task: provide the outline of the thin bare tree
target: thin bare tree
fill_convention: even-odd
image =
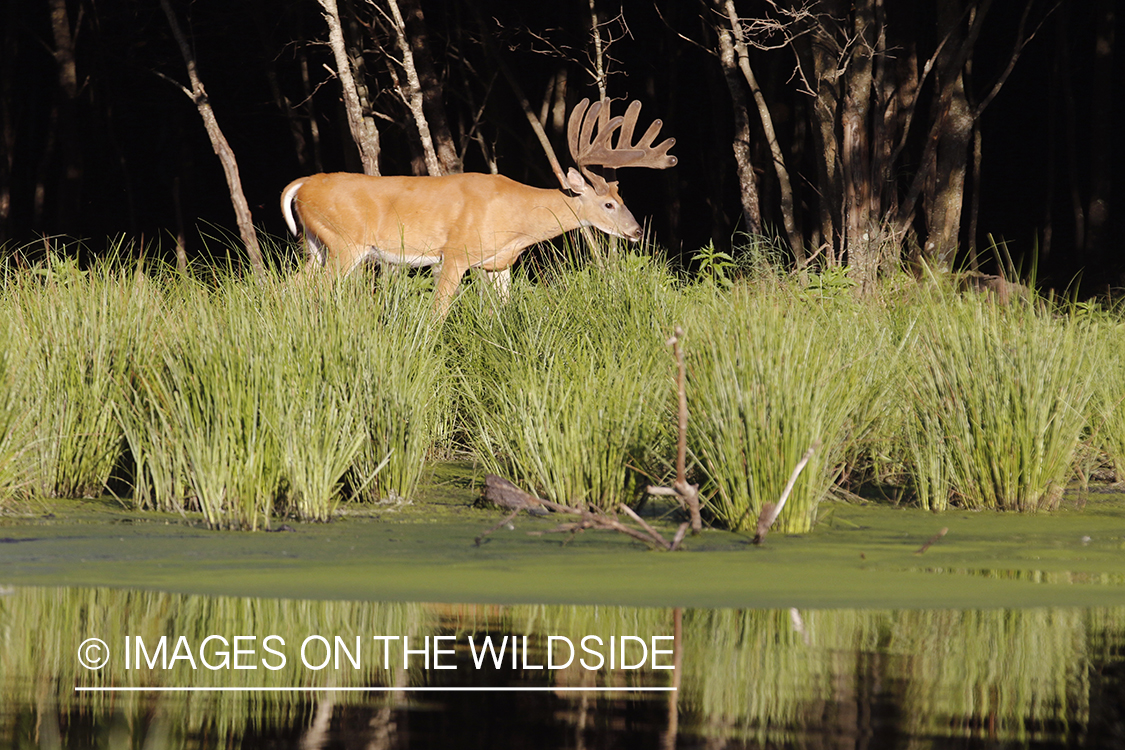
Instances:
[[[159,0],[184,60],[191,86],[190,88],[177,84],[194,103],[202,119],[213,148],[222,165],[230,193],[240,234],[255,272],[260,274],[265,271],[252,216],[241,183],[236,158],[219,125],[203,85],[198,75],[194,56],[168,0]]]
[[[379,176],[380,139],[374,118],[370,113],[370,107],[362,75],[356,76],[357,61],[362,71],[361,54],[356,56],[355,62],[349,54],[336,0],[318,0],[324,11],[324,17],[329,29],[329,43],[336,65],[335,73],[341,85],[341,91],[350,130],[354,142],[359,152],[364,174]]]
[[[746,36],[741,21],[736,12],[733,0],[722,0],[721,12],[732,33],[731,38],[738,61],[738,65],[750,89],[756,105],[779,185],[781,195],[780,206],[784,228],[798,267],[803,267],[806,262],[803,237],[795,207],[793,192],[786,162],[774,126],[771,112],[751,66]],[[721,1],[715,0],[716,6]]]
[[[718,57],[731,100],[734,118],[734,132],[732,146],[739,185],[743,220],[746,232],[752,235],[759,235],[762,231],[762,221],[757,181],[751,157],[750,128],[746,99],[741,80],[734,31],[726,24],[715,24],[718,48]],[[712,0],[717,11],[722,11],[722,0]]]

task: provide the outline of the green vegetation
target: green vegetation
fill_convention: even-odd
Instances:
[[[712,523],[739,530],[752,526],[764,503],[776,501],[802,454],[819,441],[777,524],[782,531],[805,532],[815,525],[822,500],[876,487],[925,508],[1053,509],[1068,481],[1086,477],[1097,462],[1125,467],[1125,379],[1112,364],[1125,347],[1121,315],[1089,306],[1018,300],[1006,306],[982,295],[892,279],[880,290],[860,299],[843,269],[830,269],[802,280],[775,273],[765,246],[748,269],[713,251],[701,255],[706,270],[693,282],[677,276],[647,253],[607,253],[599,263],[564,261],[539,272],[535,282],[519,277],[504,305],[467,284],[447,321],[434,322],[427,275],[358,273],[341,282],[276,274],[246,280],[233,271],[185,276],[155,264],[108,259],[86,270],[56,257],[32,269],[5,268],[0,301],[0,502],[8,506],[22,498],[92,496],[111,489],[133,508],[202,513],[211,527],[261,529],[280,517],[326,521],[343,501],[409,503],[429,463],[454,453],[558,503],[606,508],[641,501],[646,484],[668,484],[675,461],[675,367],[666,341],[676,323],[686,331],[689,463]]]
[[[660,481],[673,447],[672,375],[664,342],[684,307],[676,281],[663,266],[638,256],[623,256],[602,269],[580,268],[553,273],[537,290],[518,284],[511,302],[495,310],[489,301],[464,304],[447,326],[452,364],[456,371],[467,444],[487,469],[507,476],[556,503],[571,505],[593,504],[605,508],[636,501],[647,483]]]
[[[764,503],[778,500],[794,468],[814,442],[822,443],[800,476],[776,525],[779,530],[798,533],[810,530],[815,523],[818,503],[827,496],[863,405],[877,400],[875,372],[893,358],[888,346],[864,326],[863,310],[847,298],[808,306],[782,292],[768,293],[759,288],[742,288],[694,307],[686,330],[700,331],[693,341],[689,337],[689,444],[696,453],[705,482],[702,490],[718,520],[735,531],[753,526]]]

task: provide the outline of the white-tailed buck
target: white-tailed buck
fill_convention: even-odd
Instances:
[[[321,265],[331,272],[345,275],[371,256],[386,264],[440,267],[434,308],[439,317],[445,315],[462,277],[471,268],[484,269],[493,280],[499,274],[501,293],[506,291],[507,271],[526,248],[581,226],[593,226],[607,233],[634,241],[642,237],[641,227],[619,197],[614,169],[625,167],[667,168],[676,165],[677,158],[668,154],[674,138],[652,146],[662,124],[656,119],[636,144],[631,143],[641,104],[632,101],[625,115],[611,118],[608,103],[581,101],[572,112],[567,126],[570,154],[582,173],[572,168],[559,177],[564,189],[544,189],[527,186],[500,175],[470,173],[431,177],[380,177],[347,173],[318,174],[293,181],[281,195],[282,212],[291,232],[298,234],[294,213],[303,227],[309,255],[308,272]]]

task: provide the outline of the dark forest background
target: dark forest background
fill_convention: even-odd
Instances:
[[[888,264],[926,260],[939,267],[996,270],[992,242],[1000,242],[1024,270],[1037,256],[1039,281],[1063,288],[1079,276],[1087,292],[1125,283],[1121,206],[1122,61],[1114,46],[1118,21],[1113,0],[599,0],[335,0],[364,123],[377,129],[376,158],[365,169],[388,174],[493,170],[539,187],[557,184],[519,98],[541,124],[566,168],[564,114],[582,97],[641,100],[643,123],[661,117],[680,164],[668,171],[624,170],[621,193],[673,261],[687,266],[701,247],[749,253],[743,233],[768,235],[790,265],[849,264],[860,279]],[[208,246],[204,234],[238,236],[229,184],[200,115],[208,104],[233,153],[252,220],[259,231],[284,236],[278,194],[293,178],[320,171],[365,171],[347,115],[323,4],[314,0],[2,0],[0,78],[0,240],[7,251],[33,252],[45,237],[78,238],[94,254],[121,236],[199,255]],[[441,166],[428,166],[413,101],[420,102]],[[172,21],[179,25],[207,98],[192,89]],[[407,72],[401,32],[419,75],[416,87]]]

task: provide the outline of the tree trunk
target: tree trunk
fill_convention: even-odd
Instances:
[[[842,220],[844,203],[840,169],[839,142],[836,127],[841,92],[840,79],[833,50],[836,45],[833,31],[823,19],[811,33],[800,38],[797,43],[801,64],[812,72],[816,95],[811,108],[812,120],[811,134],[816,155],[814,159],[817,171],[819,232],[821,244],[825,251],[827,265],[833,266],[842,261]],[[824,9],[834,18],[841,18],[842,8],[831,7]]]
[[[75,40],[65,0],[50,0],[50,15],[58,82],[57,95],[58,99],[56,129],[62,162],[59,166],[57,193],[53,213],[56,225],[61,226],[77,220],[81,204],[81,188],[83,180],[83,162],[78,131],[77,99],[79,94]]]
[[[242,188],[235,156],[219,126],[202,83],[197,74],[195,59],[172,10],[168,0],[159,0],[183,57],[191,85],[190,89],[182,87],[185,93],[196,105],[214,149],[223,167],[235,212],[240,234],[255,272],[264,274],[264,266],[251,213]]]
[[[463,165],[446,116],[443,86],[435,68],[433,56],[430,51],[429,36],[420,0],[399,0],[405,21],[406,34],[409,40],[423,100],[423,108],[429,125],[435,151],[444,174],[462,173]]]
[[[733,33],[730,29],[716,25],[715,30],[717,36],[722,70],[731,99],[734,117],[733,149],[739,182],[743,217],[746,231],[753,235],[760,235],[762,231],[761,216],[757,185],[751,160],[749,121],[745,96],[741,84]],[[719,0],[714,0],[718,10],[722,10]]]
[[[740,21],[735,10],[733,0],[725,0],[723,9],[730,24],[735,51],[737,55],[739,67],[750,89],[756,104],[762,124],[765,137],[770,150],[774,168],[778,179],[781,196],[781,211],[784,228],[798,268],[804,267],[806,260],[802,233],[798,223],[791,184],[784,157],[776,135],[770,111],[749,61],[749,56]]]
[[[379,163],[380,145],[378,132],[373,118],[365,113],[353,64],[347,50],[339,12],[336,0],[318,0],[324,11],[326,21],[329,28],[329,44],[334,57],[351,135],[359,152],[362,165],[365,174],[377,176],[380,174]]]
[[[16,141],[15,125],[12,108],[15,99],[12,91],[18,40],[16,29],[14,3],[10,2],[5,4],[4,15],[3,45],[0,49],[0,243],[4,242],[12,235],[11,212],[12,182]]]
[[[417,129],[428,175],[435,176],[443,175],[443,168],[436,152],[428,120],[424,109],[422,89],[414,59],[413,48],[407,37],[404,19],[396,0],[387,0],[391,13],[392,26],[397,37],[402,59],[399,61],[406,75],[406,87],[398,86],[400,95],[409,108]]]
[[[842,138],[841,158],[844,193],[844,228],[846,253],[855,279],[863,290],[875,282],[881,246],[879,233],[880,212],[873,210],[872,171],[868,121],[873,90],[873,51],[875,47],[875,9],[873,0],[859,0],[855,3],[853,33],[856,38],[845,75],[843,107],[841,114]]]
[[[922,166],[931,173],[923,191],[923,203],[927,227],[927,236],[923,244],[923,255],[937,269],[944,272],[951,271],[957,249],[963,205],[965,178],[974,122],[973,113],[966,94],[965,71],[971,60],[971,47],[958,54],[965,44],[967,9],[962,1],[936,0],[939,37],[948,41],[937,61],[933,109],[936,140],[930,163]]]
[[[933,114],[919,161],[920,165],[898,209],[895,221],[897,234],[902,235],[912,222],[917,201],[924,193],[927,185],[935,185],[943,180],[938,174],[938,146],[942,141],[943,131],[951,125],[943,114],[954,110],[953,100],[959,85],[964,96],[963,84],[960,79],[978,38],[992,0],[970,0],[969,25],[959,24],[948,29],[941,48],[931,61],[937,72],[937,91]],[[972,127],[964,134],[967,159],[967,146]],[[979,117],[981,106],[970,117]],[[936,0],[939,6],[945,0]]]

